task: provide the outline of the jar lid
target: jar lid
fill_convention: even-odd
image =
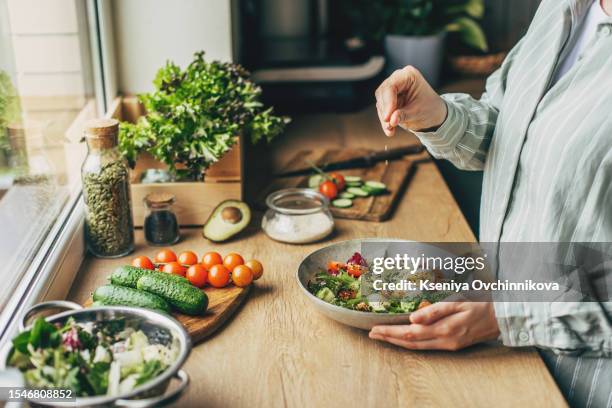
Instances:
[[[111,118],[98,118],[89,120],[85,124],[85,131],[86,135],[91,136],[97,136],[101,137],[106,136],[111,136],[117,133],[119,128],[119,121],[115,119]]]
[[[147,206],[152,207],[162,207],[173,204],[175,201],[175,195],[167,192],[163,192],[161,193],[150,193],[144,197],[144,201]]]
[[[266,200],[266,205],[273,210],[285,214],[302,215],[315,213],[320,211],[329,207],[329,200],[322,194],[314,190],[306,188],[288,188],[271,193]]]
[[[119,121],[115,119],[101,118],[93,119],[86,122],[84,130],[86,140],[90,147],[99,148],[109,148],[117,145],[117,138],[119,127]]]

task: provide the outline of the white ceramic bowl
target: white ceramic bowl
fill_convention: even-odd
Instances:
[[[312,252],[301,262],[296,275],[299,287],[318,312],[343,324],[357,328],[368,330],[377,325],[408,324],[410,313],[396,313],[392,314],[355,311],[328,303],[316,297],[307,290],[307,283],[318,273],[325,269],[328,262],[334,260],[344,261],[348,259],[356,252],[360,252],[362,243],[366,242],[413,242],[404,240],[371,238],[369,239],[358,239],[339,242]]]

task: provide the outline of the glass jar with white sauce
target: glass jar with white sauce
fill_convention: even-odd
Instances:
[[[269,237],[277,241],[295,244],[311,243],[325,238],[333,231],[334,223],[329,207],[329,200],[323,195],[315,190],[304,188],[290,188],[277,191],[269,195],[266,200],[268,209],[262,220],[262,228]]]

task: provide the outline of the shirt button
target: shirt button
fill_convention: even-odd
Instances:
[[[519,333],[518,337],[521,342],[525,342],[529,341],[530,337],[528,333],[524,331],[519,332]]]
[[[601,35],[604,36],[609,36],[612,32],[612,28],[611,30],[610,26],[606,25],[607,26],[603,26],[600,30]]]

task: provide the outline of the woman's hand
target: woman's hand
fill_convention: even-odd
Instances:
[[[375,326],[369,333],[369,338],[385,341],[409,349],[422,350],[426,349],[447,350],[457,350],[480,342],[497,339],[499,330],[492,302],[467,302],[439,302],[416,311],[410,317],[411,325]]]
[[[446,105],[443,100],[431,87],[418,70],[410,65],[400,70],[397,70],[384,81],[375,92],[377,112],[382,128],[387,136],[393,136],[398,125],[411,130],[425,130],[439,127],[446,120],[447,110]]]

